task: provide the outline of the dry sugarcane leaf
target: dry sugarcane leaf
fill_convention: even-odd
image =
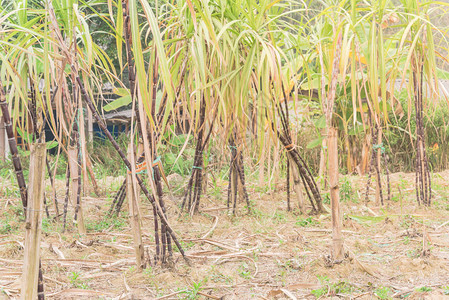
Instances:
[[[66,289],[61,291],[54,293],[46,295],[48,297],[60,296],[64,295],[64,297],[84,296],[109,296],[113,295],[111,293],[107,293],[100,291],[93,290],[77,289]]]
[[[349,255],[349,257],[353,259],[360,268],[361,270],[374,277],[379,278],[381,277],[373,270],[369,267],[361,263],[356,257],[352,251],[348,251]]]
[[[280,289],[283,293],[291,299],[293,300],[297,300],[297,299],[293,294],[293,293],[285,289]]]
[[[272,290],[268,293],[267,297],[274,297],[283,293],[285,294],[284,290],[288,290],[305,289],[316,289],[320,287],[321,286],[317,284],[303,283],[295,283],[297,284],[292,284],[288,286],[284,289],[276,289]]]

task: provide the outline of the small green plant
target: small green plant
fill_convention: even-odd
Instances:
[[[19,229],[19,225],[18,225],[20,221],[16,216],[15,214],[13,215],[8,212],[4,212],[2,216],[1,218],[0,216],[0,234],[8,234],[13,232]]]
[[[354,291],[354,287],[350,284],[344,281],[340,281],[336,283],[330,283],[329,277],[325,276],[320,276],[318,275],[317,277],[320,282],[321,286],[321,288],[314,290],[311,291],[312,295],[313,295],[317,298],[319,298],[325,295],[331,295],[333,296],[339,294],[349,294],[353,292]]]
[[[303,227],[307,227],[312,226],[317,224],[319,223],[311,218],[313,217],[308,217],[304,219],[303,219],[300,217],[298,217],[296,222],[294,223],[298,226]]]
[[[42,221],[42,231],[46,233],[50,233],[53,229],[52,227],[53,227],[50,219],[46,218],[43,218]]]
[[[148,267],[143,270],[143,274],[147,276],[147,277],[151,279],[152,278],[154,277],[154,271],[152,267],[150,266],[146,266]]]
[[[415,218],[414,220],[413,216],[407,215],[405,215],[402,220],[400,224],[400,226],[406,229],[410,228],[415,222]]]
[[[433,290],[431,288],[426,286],[422,286],[422,287],[415,289],[419,292],[429,292]]]
[[[330,281],[328,277],[327,276],[323,276],[317,275],[317,277],[320,283],[321,287],[322,288],[316,289],[311,291],[312,295],[314,295],[317,299],[327,294],[328,290],[329,282]]]
[[[239,276],[246,279],[250,279],[251,277],[251,272],[247,263],[246,262],[242,264],[241,264],[238,269]]]
[[[449,295],[449,286],[442,286],[443,292],[445,295]]]
[[[376,289],[374,293],[378,298],[383,300],[390,299],[391,299],[390,295],[389,295],[391,292],[390,288],[386,287],[380,287]]]
[[[97,232],[102,231],[111,227],[116,230],[120,230],[126,226],[126,220],[127,216],[126,212],[122,212],[120,217],[115,216],[98,220],[90,220],[86,221],[86,229],[89,231],[93,231]]]
[[[358,203],[358,197],[353,188],[352,184],[346,176],[343,176],[340,182],[340,195],[341,201],[349,201],[349,200],[355,203]]]
[[[278,224],[283,223],[286,221],[286,217],[285,212],[281,211],[279,211],[277,210],[273,216],[273,220]]]
[[[207,283],[207,278],[205,278],[205,279],[197,283],[195,282],[193,283],[191,288],[185,291],[181,292],[178,296],[179,299],[190,300],[194,300],[199,299],[199,295],[197,294],[202,290],[202,286],[206,281]]]
[[[71,284],[76,288],[84,289],[88,289],[89,287],[87,283],[82,280],[81,279],[80,277],[81,273],[74,271],[69,274],[69,279]]]
[[[410,243],[410,237],[409,236],[405,236],[403,239],[403,244],[406,245]]]
[[[213,274],[210,277],[211,280],[216,283],[219,282],[230,284],[233,282],[232,278],[229,276],[224,275],[223,273],[217,270],[215,265],[213,265],[212,264],[210,272]]]
[[[195,243],[191,241],[187,242],[186,242],[182,240],[181,239],[180,243],[184,251],[186,251],[192,248],[195,244]],[[174,250],[175,252],[179,252],[179,250],[175,244],[174,246]]]

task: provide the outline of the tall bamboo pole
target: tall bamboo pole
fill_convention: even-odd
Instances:
[[[341,221],[339,191],[339,185],[338,158],[338,137],[337,128],[331,127],[328,131],[328,160],[329,176],[330,194],[331,202],[332,224],[333,253],[332,257],[336,261],[341,261],[343,258],[343,244],[341,232]]]
[[[30,177],[29,183],[30,194],[30,200],[28,204],[26,219],[25,246],[24,254],[23,273],[21,295],[21,299],[28,300],[33,300],[37,298],[38,294],[38,280],[40,265],[39,256],[40,258],[40,244],[43,209],[45,169],[46,151],[45,143],[39,143],[31,146]]]
[[[336,44],[335,54],[333,63],[332,78],[324,108],[326,119],[327,139],[328,147],[327,151],[328,155],[328,171],[330,190],[331,206],[333,247],[332,256],[335,262],[340,262],[343,258],[343,242],[341,232],[340,201],[339,196],[339,185],[338,178],[339,174],[338,165],[338,141],[337,130],[333,125],[333,115],[337,82],[337,78],[339,70],[339,66],[341,51],[342,37],[341,33],[339,33]]]

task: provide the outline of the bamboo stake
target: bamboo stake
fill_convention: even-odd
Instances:
[[[17,144],[12,127],[11,118],[2,82],[0,80],[0,108],[2,112],[3,118],[5,125],[5,129],[8,140],[9,147],[12,157],[13,166],[15,170],[17,181],[19,188],[24,211],[26,217],[27,209],[27,200],[28,196],[27,187],[25,182],[22,168],[20,159],[18,155],[18,151]],[[44,292],[43,277],[39,260],[39,272],[38,285],[37,289],[39,294],[38,295],[39,300],[44,300]]]
[[[338,140],[337,131],[334,127],[330,127],[328,133],[328,155],[329,173],[330,195],[331,201],[332,223],[333,252],[333,259],[336,261],[341,261],[343,258],[343,242],[341,232],[340,200],[339,197],[339,183],[338,176],[339,178],[338,167]]]
[[[136,258],[136,265],[141,269],[145,268],[145,264],[144,249],[142,241],[141,229],[140,224],[140,218],[137,201],[140,199],[138,195],[134,186],[132,178],[132,174],[128,173],[127,176],[126,185],[129,208],[129,216],[130,220],[134,246]],[[128,157],[131,161],[132,154],[130,152],[133,150],[129,146]]]
[[[335,100],[335,96],[337,85],[337,79],[339,71],[339,65],[341,52],[342,34],[340,32],[337,39],[334,59],[333,61],[332,78],[325,107],[327,138],[328,147],[327,151],[328,155],[328,171],[330,190],[331,205],[332,227],[333,250],[332,255],[334,262],[340,262],[343,258],[343,242],[341,232],[341,223],[340,208],[338,172],[338,133],[332,122],[333,118]]]
[[[25,243],[21,299],[28,300],[33,300],[37,298],[38,294],[38,283],[39,269],[40,244],[42,220],[43,205],[44,189],[46,149],[45,143],[39,143],[31,147],[30,176],[30,196],[29,206],[27,210],[26,222]]]

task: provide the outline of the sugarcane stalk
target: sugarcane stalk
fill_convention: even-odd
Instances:
[[[287,198],[287,210],[289,211],[291,210],[290,201],[290,165],[288,157],[287,156],[286,162],[286,166],[287,170],[286,171],[286,180]]]
[[[69,196],[70,175],[70,170],[69,163],[67,164],[66,177],[66,191],[64,204],[63,219],[63,232],[65,232],[66,226],[67,212],[68,208]]]
[[[121,149],[117,142],[116,142],[107,128],[104,122],[100,117],[96,111],[93,103],[86,91],[83,83],[80,77],[77,74],[76,80],[81,91],[84,100],[91,111],[96,121],[119,155],[123,161],[128,170],[131,170],[131,164]],[[149,192],[144,183],[138,174],[135,174],[136,179],[141,189],[145,195],[152,205],[155,212],[160,218],[162,223],[163,223],[167,226],[167,230],[178,248],[183,257],[187,260],[185,253],[181,245],[175,235],[173,230],[169,225],[159,205],[158,204]],[[76,71],[73,65],[71,70]]]
[[[231,162],[229,170],[228,179],[229,179],[228,181],[227,198],[227,208],[229,212],[231,199],[232,189],[232,179],[231,179],[233,175],[232,158],[231,156]]]
[[[117,203],[125,189],[126,189],[127,180],[125,179],[117,192],[115,196],[108,212],[108,215],[111,216],[113,209],[116,207]]]
[[[6,101],[6,96],[4,91],[2,82],[0,80],[0,106],[2,113],[4,121],[10,151],[18,185],[20,192],[24,213],[26,216],[27,201],[28,197],[27,193],[27,189],[23,173],[23,170],[19,156],[17,145],[14,135],[12,126],[12,122],[7,102]]]
[[[243,155],[241,151],[239,153],[239,157],[238,161],[237,168],[238,173],[242,188],[243,196],[247,204],[247,209],[249,214],[251,211],[251,204],[249,200],[249,196],[246,189],[246,185],[244,172]]]
[[[162,250],[161,255],[162,253],[161,262],[165,263],[167,259],[166,254],[166,249],[167,251],[169,256],[172,256],[172,251],[170,243],[171,243],[171,239],[167,238],[168,237],[167,232],[167,227],[166,225],[162,223],[161,226],[161,236]],[[164,214],[164,216],[166,212],[165,205],[163,199],[163,193],[160,173],[159,166],[156,166],[153,168],[157,194],[159,203]]]

